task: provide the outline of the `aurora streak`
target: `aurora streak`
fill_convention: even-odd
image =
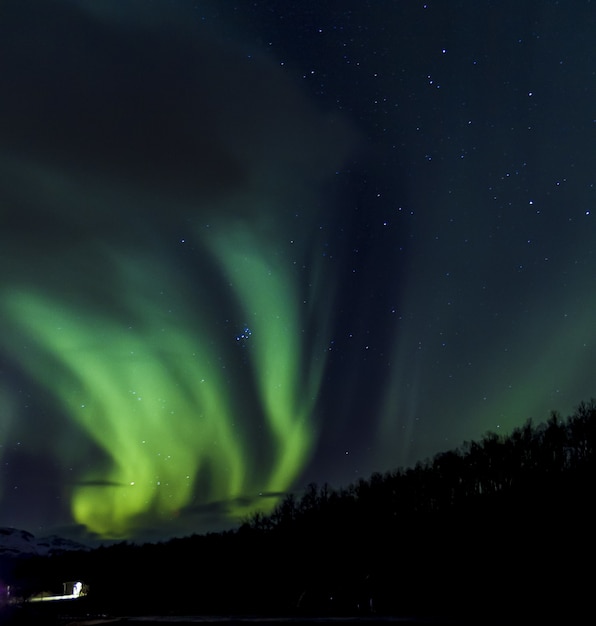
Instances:
[[[408,467],[491,432],[506,433],[530,419],[540,423],[554,410],[564,415],[595,395],[596,337],[596,180],[593,172],[596,14],[590,2],[512,2],[370,2],[171,0],[1,0],[0,11],[0,525],[94,542],[110,539],[154,540],[232,528],[256,510],[268,512],[289,492],[299,498],[312,482],[341,489],[379,472]]]
[[[229,87],[218,83],[225,72],[269,81],[240,105],[219,108],[205,127],[209,140],[197,139],[198,150],[212,150],[214,140],[224,163],[240,163],[244,171],[239,182],[228,186],[217,162],[201,159],[208,169],[194,183],[179,177],[190,167],[173,159],[153,190],[134,175],[162,160],[159,151],[178,148],[174,139],[155,144],[148,155],[130,141],[134,167],[125,162],[112,173],[114,155],[91,130],[88,147],[79,145],[77,134],[90,132],[64,115],[65,156],[68,161],[80,151],[94,160],[92,173],[31,159],[10,161],[26,204],[31,207],[24,222],[48,219],[68,231],[66,247],[49,245],[47,266],[37,265],[10,244],[23,237],[28,225],[18,221],[4,241],[12,251],[11,270],[0,293],[0,306],[5,322],[1,337],[2,350],[57,403],[65,423],[57,428],[84,433],[80,446],[52,431],[44,441],[44,454],[60,459],[73,519],[93,534],[107,538],[130,537],[152,525],[174,520],[182,511],[221,503],[231,524],[255,509],[268,511],[292,484],[308,461],[317,437],[317,423],[313,416],[324,366],[332,288],[322,293],[315,278],[300,270],[309,262],[312,220],[304,205],[317,206],[316,194],[297,190],[317,188],[317,181],[330,176],[344,155],[346,138],[323,129],[324,117],[263,60],[248,68],[227,57],[212,84],[200,86],[216,98]],[[147,90],[162,77],[149,71],[123,89],[109,67],[98,77],[110,99],[95,105],[101,119],[103,108],[124,107],[135,89]],[[190,269],[162,251],[167,247],[198,251],[189,257]],[[116,151],[128,131],[126,118],[111,129]],[[240,345],[233,338],[244,323],[250,327],[251,337]],[[202,120],[175,131],[200,137]],[[299,212],[304,215],[289,234],[285,215]],[[276,242],[297,238],[290,259]],[[302,338],[308,327],[317,324],[317,337],[306,346]],[[188,91],[185,109],[192,111],[195,85],[178,85]],[[161,184],[169,175],[182,190]],[[172,220],[185,239],[173,239]],[[214,190],[206,179],[222,175]],[[231,124],[239,129],[235,137],[226,137]],[[210,54],[218,54],[216,42],[209,43]],[[311,154],[315,148],[320,155],[314,165]],[[65,105],[71,114],[80,103]]]

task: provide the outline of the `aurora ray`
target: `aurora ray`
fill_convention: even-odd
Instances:
[[[47,425],[43,446],[14,407],[14,392],[8,389],[0,397],[7,429],[38,446],[41,454],[55,459],[74,522],[101,537],[132,537],[156,525],[192,529],[192,512],[219,502],[229,524],[255,509],[270,510],[277,500],[257,496],[289,490],[309,459],[317,442],[316,405],[324,367],[331,288],[322,299],[311,248],[318,182],[330,176],[349,145],[347,128],[327,121],[280,72],[264,59],[249,65],[213,41],[197,43],[183,27],[176,46],[150,22],[134,25],[126,22],[119,39],[110,35],[105,62],[94,76],[76,75],[78,94],[94,92],[95,124],[78,114],[89,102],[56,94],[64,106],[40,131],[40,147],[28,154],[19,136],[0,158],[10,173],[12,202],[22,208],[2,234],[3,282],[0,291],[0,310],[5,322],[0,334],[0,348],[15,370],[49,400],[61,417],[58,425]],[[93,55],[93,43],[106,47],[105,32],[96,40],[95,18],[76,16],[91,37],[78,53]],[[260,86],[240,102],[229,96],[236,81],[251,78]],[[179,93],[177,102],[153,92],[152,84],[165,80]],[[290,258],[270,243],[291,237],[309,244],[296,244]],[[146,44],[155,38],[164,67],[148,64]],[[237,327],[248,322],[252,334],[244,347],[236,344]],[[124,81],[109,60],[112,48],[122,51]],[[60,241],[50,242],[43,237],[44,223],[65,233]],[[316,322],[320,331],[313,340],[304,341],[304,331]],[[169,70],[194,59],[180,80]],[[305,216],[289,229],[286,216],[299,211]],[[37,245],[42,265],[23,250]],[[217,73],[206,61],[218,50]],[[61,145],[54,160],[46,158],[53,145]],[[100,20],[117,20],[122,16],[107,13]],[[141,93],[147,97],[143,108],[136,108]],[[155,136],[142,137],[150,122]],[[144,45],[128,46],[135,35]],[[138,74],[135,63],[150,65]],[[313,270],[297,272],[295,264]]]
[[[594,395],[596,236],[593,154],[594,14],[590,4],[535,3],[523,15],[505,3],[467,3],[454,12],[451,3],[222,2],[215,0],[1,0],[0,5],[0,503],[1,525],[86,540],[90,534],[150,540],[234,527],[247,512],[270,509],[284,492],[298,494],[311,482],[342,488],[375,472],[409,466],[492,431],[506,433],[529,418],[540,422],[554,409],[564,415]]]

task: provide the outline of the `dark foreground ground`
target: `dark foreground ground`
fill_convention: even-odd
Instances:
[[[304,617],[220,616],[99,616],[77,617],[62,615],[52,615],[42,611],[23,610],[0,614],[0,625],[5,626],[19,625],[34,626],[92,626],[115,625],[148,626],[158,624],[174,624],[178,626],[187,626],[199,624],[206,626],[253,626],[260,623],[266,626],[315,626],[321,624],[336,626],[396,625],[403,626],[469,626],[473,625],[501,626],[508,624],[520,624],[539,623],[525,620],[518,621],[514,619],[497,621],[485,618],[468,619],[464,620],[449,618],[423,617],[371,616],[348,617],[344,616]]]
[[[66,622],[64,626],[91,626],[107,624],[133,624],[137,626],[149,625],[161,623],[166,624],[175,624],[179,626],[187,626],[197,624],[216,626],[236,626],[260,624],[267,626],[313,626],[317,624],[326,624],[339,626],[352,624],[356,626],[392,624],[397,624],[401,626],[466,626],[472,623],[448,619],[397,617],[359,617],[349,618],[345,617],[297,618],[223,617],[148,617],[129,617],[100,619],[70,622]],[[473,622],[477,624],[496,624],[492,622],[480,621]]]

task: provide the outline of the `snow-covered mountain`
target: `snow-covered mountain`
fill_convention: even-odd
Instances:
[[[54,535],[46,538],[37,539],[34,535],[26,531],[12,528],[0,527],[0,557],[5,556],[15,556],[38,555],[42,556],[60,553],[66,551],[85,550],[89,550],[88,547],[74,541],[62,538]]]

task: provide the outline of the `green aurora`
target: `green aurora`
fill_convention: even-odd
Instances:
[[[69,89],[85,93],[99,80],[106,95],[92,106],[112,137],[108,143],[74,113],[81,103],[65,104],[64,116],[35,140],[33,156],[15,158],[21,147],[3,155],[6,170],[12,171],[13,201],[23,208],[3,230],[3,279],[0,308],[5,321],[0,336],[0,347],[24,377],[36,383],[62,419],[47,428],[39,453],[59,461],[73,521],[101,538],[125,538],[209,506],[219,507],[230,525],[256,509],[268,512],[292,485],[310,459],[317,439],[317,420],[314,413],[324,369],[333,289],[318,279],[313,255],[313,208],[321,206],[315,190],[332,175],[350,143],[348,127],[332,123],[310,105],[278,69],[263,60],[247,67],[212,41],[194,56],[199,68],[206,54],[222,56],[218,73],[204,73],[201,93],[224,99],[235,81],[252,78],[263,86],[240,102],[214,108],[195,101],[195,85],[174,83],[190,100],[183,105],[191,121],[169,129],[175,137],[155,137],[155,144],[137,146],[131,117],[114,122],[104,110],[128,107],[134,90],[150,92],[152,82],[163,80],[158,70],[131,77],[132,85],[122,88],[108,61],[101,76],[79,77]],[[27,418],[14,410],[17,402],[6,388],[1,412],[18,432]],[[180,145],[184,136],[195,135],[196,167],[194,171]],[[172,106],[157,99],[145,114],[151,119]],[[59,142],[58,163],[46,160],[45,151],[53,141]],[[196,122],[191,114],[194,106],[211,117]],[[315,337],[305,344],[304,333],[316,325]],[[169,149],[181,153],[168,162],[162,157]],[[143,60],[145,52],[140,46],[130,54]],[[176,67],[179,52],[173,51],[169,63]],[[291,239],[292,256],[282,252]],[[139,30],[150,40],[158,34]],[[134,163],[120,158],[123,150]]]
[[[65,416],[91,438],[104,453],[101,462],[89,465],[69,440],[55,452],[65,465],[82,467],[80,478],[72,488],[72,511],[75,521],[101,537],[128,537],[147,519],[171,518],[197,499],[197,482],[202,502],[230,501],[229,518],[236,521],[256,507],[241,502],[247,494],[284,492],[290,487],[309,459],[318,430],[313,415],[325,361],[325,334],[306,353],[300,339],[304,328],[312,323],[305,316],[319,315],[320,328],[324,327],[324,311],[302,306],[295,269],[246,226],[237,230],[228,225],[218,234],[209,229],[208,244],[230,292],[226,297],[241,321],[223,337],[210,305],[203,307],[193,299],[184,298],[191,285],[183,285],[165,259],[121,256],[111,251],[104,263],[104,287],[99,289],[84,278],[79,286],[69,281],[72,272],[63,266],[52,268],[70,289],[45,289],[22,280],[20,286],[3,290],[1,307],[11,333],[3,333],[3,346],[27,375],[55,395]],[[107,307],[102,300],[111,292],[117,294],[117,308]],[[277,500],[264,498],[255,505],[261,510],[269,510]],[[251,335],[244,340],[235,337],[246,323]],[[256,456],[255,438],[263,440]],[[167,295],[159,288],[167,284]],[[73,260],[66,254],[65,265]]]
[[[135,520],[149,513],[166,518],[183,509],[192,500],[201,471],[209,474],[208,489],[202,493],[203,498],[232,501],[256,490],[280,493],[289,488],[309,457],[316,430],[311,414],[317,395],[324,352],[320,349],[318,363],[304,364],[298,339],[303,321],[297,318],[296,294],[283,266],[274,266],[249,238],[241,248],[235,238],[218,243],[222,263],[229,272],[234,291],[251,326],[250,344],[243,348],[232,345],[231,350],[243,349],[250,363],[244,375],[252,377],[257,390],[264,437],[270,437],[272,453],[256,482],[251,467],[250,438],[241,432],[248,408],[218,362],[222,349],[211,342],[208,321],[200,319],[200,308],[189,310],[184,300],[174,305],[182,314],[169,316],[143,279],[147,264],[131,260],[123,262],[120,277],[127,323],[30,291],[3,294],[3,312],[20,333],[13,337],[12,353],[21,360],[22,369],[57,395],[65,414],[76,423],[99,445],[109,460],[106,466],[88,468],[72,493],[72,509],[75,520],[101,536],[125,537],[135,530]],[[69,444],[58,452],[65,461],[78,451]],[[229,512],[235,519],[249,511],[239,504]],[[312,380],[303,381],[298,371],[305,366]],[[26,341],[30,350],[18,350]]]
[[[536,423],[594,396],[596,287],[594,146],[594,11],[590,4],[533,3],[520,13],[515,3],[412,3],[322,2],[233,3],[205,0],[2,0],[0,8],[0,525],[82,539],[154,540],[233,527],[255,510],[270,511],[286,492],[299,493],[312,481],[341,489],[372,473],[410,466],[491,431],[505,433],[531,419]]]

